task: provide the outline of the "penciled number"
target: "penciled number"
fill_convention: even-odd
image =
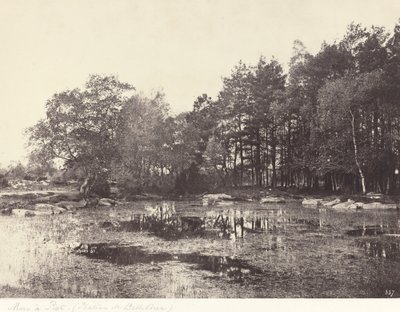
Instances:
[[[385,296],[392,297],[393,297],[393,296],[395,292],[395,290],[387,289],[385,291]]]

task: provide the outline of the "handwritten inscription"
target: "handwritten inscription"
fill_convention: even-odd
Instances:
[[[33,303],[15,302],[8,307],[8,311],[13,312],[43,312],[47,311],[66,312],[79,312],[88,311],[95,312],[99,311],[132,312],[168,312],[172,311],[172,306],[167,304],[143,303],[127,303],[97,302],[77,302],[66,304],[59,301],[52,300],[43,302]]]

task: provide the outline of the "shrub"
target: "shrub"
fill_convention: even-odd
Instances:
[[[10,186],[9,183],[8,179],[5,177],[0,175],[0,187],[3,188]]]
[[[96,180],[91,190],[92,193],[101,197],[109,197],[111,192],[110,191],[110,186],[106,178],[99,176]]]

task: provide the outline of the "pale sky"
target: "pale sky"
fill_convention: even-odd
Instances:
[[[273,56],[286,67],[291,55],[293,40],[300,39],[312,54],[318,51],[323,41],[331,42],[342,37],[348,24],[353,21],[361,23],[366,26],[376,25],[385,26],[391,31],[400,16],[400,0],[269,0],[259,1],[211,0],[207,1],[177,0],[10,0],[0,0],[0,70],[0,164],[7,165],[13,160],[23,160],[25,156],[25,144],[24,129],[36,123],[45,113],[44,104],[56,92],[70,88],[81,87],[91,73],[116,74],[122,81],[131,83],[139,90],[149,93],[153,89],[163,88],[173,113],[190,110],[195,98],[203,92],[215,97],[222,85],[220,77],[229,75],[233,67],[241,60],[254,65],[262,54],[269,58]]]

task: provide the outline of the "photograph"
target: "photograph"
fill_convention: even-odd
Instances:
[[[269,312],[266,303],[277,302],[278,308],[289,303],[288,311],[301,310],[293,299],[308,303],[307,312],[324,310],[324,301],[302,299],[336,299],[336,311],[349,299],[378,299],[380,305],[400,299],[400,0],[0,0],[0,257],[0,310],[12,312],[71,311],[153,312],[257,309]]]

